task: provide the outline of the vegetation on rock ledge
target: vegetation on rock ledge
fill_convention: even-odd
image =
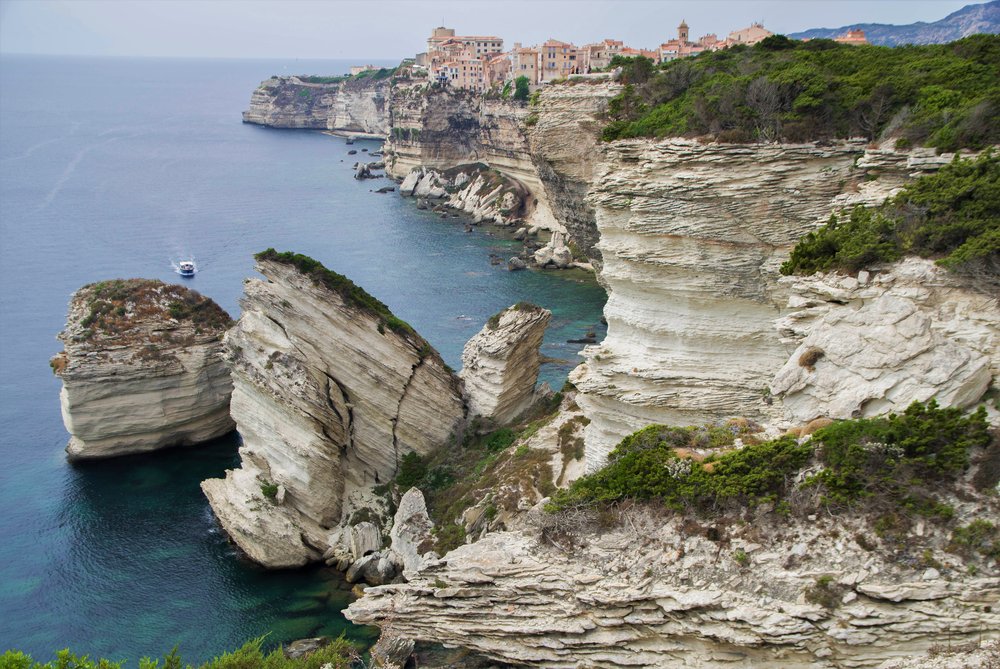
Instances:
[[[269,261],[292,266],[308,277],[317,285],[325,287],[340,295],[348,304],[375,315],[380,321],[380,330],[384,326],[397,333],[419,337],[408,323],[396,317],[387,306],[343,275],[328,269],[320,262],[308,256],[291,252],[278,252],[271,247],[253,257],[258,261]],[[420,345],[427,345],[421,338]]]
[[[781,268],[781,274],[809,274],[819,271],[838,269],[854,272],[876,263],[895,261],[906,255],[937,258],[937,263],[953,271],[988,278],[1000,276],[1000,159],[991,149],[974,160],[957,158],[936,173],[924,176],[907,185],[897,196],[874,209],[858,206],[842,217],[832,216],[827,224],[802,238]]]
[[[603,506],[625,500],[655,501],[673,510],[712,513],[769,503],[778,511],[811,513],[821,508],[832,512],[860,506],[878,515],[887,530],[905,523],[905,517],[917,516],[949,522],[954,511],[935,496],[952,488],[958,476],[968,465],[972,449],[984,449],[992,443],[984,408],[968,415],[957,409],[940,409],[933,400],[926,404],[915,402],[900,415],[837,422],[817,431],[809,442],[801,443],[789,436],[762,443],[747,443],[741,448],[731,449],[736,434],[726,428],[683,428],[652,425],[625,438],[610,455],[608,465],[556,494],[546,509],[552,513],[587,506]],[[996,549],[994,528],[978,527],[956,532],[956,544],[986,554]]]
[[[647,58],[613,63],[622,66],[625,90],[608,105],[611,121],[602,134],[606,141],[633,137],[712,136],[721,141],[802,141],[856,137],[896,136],[901,146],[921,144],[947,150],[983,147],[1000,142],[1000,35],[976,35],[945,45],[890,47],[844,45],[823,38],[801,43],[776,34],[751,47],[740,46],[672,61],[657,70]]]

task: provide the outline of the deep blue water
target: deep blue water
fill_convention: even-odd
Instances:
[[[273,130],[240,124],[240,115],[259,80],[280,73],[332,74],[346,71],[347,62],[72,59],[0,57],[0,376],[0,651],[15,646],[45,660],[58,648],[122,659],[161,654],[178,644],[185,660],[198,661],[268,632],[271,644],[320,633],[371,639],[371,631],[350,626],[340,613],[350,594],[338,575],[323,569],[268,573],[243,561],[219,532],[197,484],[235,464],[235,437],[204,447],[74,466],[63,457],[66,438],[59,412],[59,383],[49,369],[70,294],[83,284],[108,278],[141,276],[176,281],[169,261],[192,254],[202,271],[187,284],[214,299],[236,316],[242,279],[253,274],[251,254],[270,246],[309,254],[363,286],[418,329],[457,370],[463,344],[496,310],[520,300],[532,300],[555,312],[543,352],[572,363],[544,367],[544,378],[558,388],[581,348],[562,343],[598,326],[605,295],[594,283],[575,273],[508,272],[488,264],[489,252],[509,254],[513,243],[489,236],[485,228],[466,235],[459,224],[418,210],[396,195],[371,194],[380,181],[354,182],[344,141],[321,133]],[[353,148],[377,148],[377,142],[357,142]]]

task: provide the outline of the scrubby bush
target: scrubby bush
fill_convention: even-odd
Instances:
[[[991,440],[984,408],[968,416],[956,408],[940,409],[933,400],[926,404],[914,402],[902,414],[876,418],[837,422],[819,430],[812,437],[818,445],[818,457],[825,468],[810,479],[810,484],[822,486],[827,504],[846,505],[867,498],[883,502],[892,507],[902,506],[918,514],[941,517],[951,515],[923,489],[936,483],[952,481],[968,463],[970,448],[987,446]]]
[[[971,557],[977,554],[989,559],[1000,561],[1000,529],[991,522],[984,519],[977,519],[964,526],[958,527],[954,529],[948,550],[967,557]]]
[[[513,99],[522,102],[527,101],[530,95],[529,80],[527,76],[522,75],[517,77],[514,81],[514,88]]]
[[[359,657],[358,652],[346,639],[340,638],[304,657],[292,659],[286,657],[280,648],[266,653],[263,649],[263,637],[248,642],[237,650],[223,654],[199,665],[184,663],[178,653],[176,648],[165,656],[162,661],[145,657],[138,660],[138,669],[320,669],[326,667],[330,669],[348,669]],[[67,650],[57,651],[55,660],[43,663],[34,660],[31,656],[16,650],[9,650],[0,656],[0,666],[4,669],[122,669],[126,664],[125,660],[113,661],[102,658],[93,660],[88,656],[79,656]]]
[[[427,474],[427,466],[423,458],[417,452],[411,452],[404,455],[400,460],[399,469],[396,479],[397,485],[404,491],[421,484]]]
[[[735,504],[746,505],[779,498],[784,495],[791,476],[802,467],[812,454],[811,445],[799,445],[794,439],[786,438],[755,445],[717,455],[710,455],[701,461],[678,455],[676,450],[697,447],[699,437],[706,434],[697,428],[676,428],[654,425],[626,437],[611,453],[606,467],[593,474],[577,480],[566,490],[557,492],[548,508],[553,512],[582,504],[607,503],[627,499],[656,500],[673,509],[692,508],[702,510],[717,509]]]
[[[906,255],[937,258],[940,265],[957,272],[995,278],[1000,277],[1000,196],[1000,158],[991,149],[974,159],[956,159],[936,173],[922,177],[907,185],[899,194],[876,209],[857,206],[844,217],[832,216],[827,224],[804,237],[792,251],[789,260],[780,267],[783,274],[808,274],[835,268],[854,272],[876,263],[892,262]]]

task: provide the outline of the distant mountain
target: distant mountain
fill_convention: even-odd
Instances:
[[[904,44],[924,44],[947,43],[975,33],[1000,34],[1000,0],[993,0],[985,3],[968,5],[940,20],[931,23],[919,22],[907,25],[896,25],[869,23],[863,24],[853,24],[834,29],[822,28],[812,29],[788,35],[793,39],[814,38],[833,38],[843,34],[850,29],[863,29],[870,44],[893,46]]]

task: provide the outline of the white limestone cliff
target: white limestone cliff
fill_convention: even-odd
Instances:
[[[907,658],[947,642],[956,644],[998,637],[1000,626],[1000,582],[994,565],[973,576],[941,548],[946,537],[926,528],[909,540],[911,551],[939,560],[940,569],[914,564],[866,543],[879,541],[859,519],[765,520],[716,525],[636,511],[623,511],[616,528],[601,531],[577,529],[571,536],[529,530],[489,534],[427,564],[406,583],[367,589],[344,613],[353,622],[384,626],[397,636],[460,646],[502,662],[553,669],[650,667],[817,668],[873,667],[892,658]],[[551,525],[535,510],[535,527]]]
[[[793,290],[788,307],[793,310],[777,322],[784,342],[797,346],[771,383],[770,390],[792,421],[802,423],[820,416],[837,419],[863,417],[904,410],[910,402],[934,399],[943,406],[969,407],[978,402],[994,378],[1000,375],[1000,308],[995,294],[970,290],[968,281],[957,278],[931,261],[912,258],[872,275],[862,271],[860,278],[834,273],[780,279]]]
[[[330,546],[330,534],[339,524],[348,494],[394,478],[401,457],[410,451],[425,455],[452,437],[465,415],[458,382],[436,353],[422,338],[346,279],[319,266],[302,270],[286,256],[272,253],[258,258],[257,270],[268,280],[247,279],[240,321],[225,339],[226,358],[233,371],[234,389],[231,413],[243,438],[240,468],[228,471],[225,479],[206,480],[201,486],[225,531],[252,559],[268,567],[293,567],[317,560]]]
[[[470,414],[487,418],[497,424],[505,424],[515,419],[531,406],[535,398],[535,386],[540,366],[539,349],[552,312],[531,304],[520,303],[504,310],[490,319],[481,331],[467,342],[463,352],[463,367],[459,375],[463,378]]]
[[[808,281],[782,281],[778,269],[797,240],[826,220],[838,206],[879,203],[914,175],[943,165],[950,158],[868,149],[856,142],[827,145],[731,145],[672,139],[660,141],[634,140],[615,142],[604,150],[606,162],[587,199],[595,209],[604,264],[600,277],[611,293],[604,312],[609,326],[606,340],[583,351],[585,362],[570,375],[580,391],[579,403],[591,422],[586,435],[588,472],[601,467],[611,449],[626,435],[652,422],[676,425],[704,424],[740,415],[773,426],[801,419],[808,414],[826,415],[820,405],[863,376],[883,376],[883,381],[860,394],[852,411],[866,405],[864,413],[883,412],[935,394],[938,386],[941,401],[969,405],[985,390],[984,355],[997,365],[994,344],[979,342],[946,370],[929,357],[881,358],[882,371],[861,370],[875,358],[854,356],[858,369],[830,376],[831,359],[819,363],[820,374],[804,377],[796,368],[801,340],[776,333],[775,321],[789,327],[784,318],[816,298],[794,292],[810,290]],[[915,336],[890,326],[902,314],[871,298],[863,313],[854,313],[860,304],[847,299],[844,308],[831,310],[825,326],[816,325],[805,347],[838,337],[836,328],[823,333],[834,320],[847,327],[849,311],[856,328],[870,327],[888,338]],[[920,298],[915,277],[898,296],[931,309],[949,295],[965,295],[959,303],[982,305],[979,330],[994,338],[998,321],[995,303],[980,299],[957,283],[935,297]],[[924,345],[950,338],[941,328],[960,328],[961,317],[924,315],[907,322],[922,329]],[[886,339],[884,349],[898,349],[900,345]],[[878,288],[864,288],[857,296],[870,295]],[[789,401],[787,416],[780,399]],[[848,364],[840,354],[837,365]]]
[[[232,385],[229,373],[220,357],[222,336],[231,321],[228,315],[211,300],[181,286],[164,284],[156,280],[135,279],[106,281],[85,286],[72,296],[66,327],[58,337],[66,347],[50,364],[63,383],[60,398],[64,424],[71,437],[66,451],[71,459],[99,458],[145,452],[170,446],[198,444],[231,432],[234,426],[228,412]]]
[[[273,77],[262,82],[252,94],[249,109],[243,113],[243,122],[281,128],[314,129],[337,131],[381,137],[389,132],[389,97],[391,93],[388,81],[368,78],[331,83],[312,83],[297,77]]]

